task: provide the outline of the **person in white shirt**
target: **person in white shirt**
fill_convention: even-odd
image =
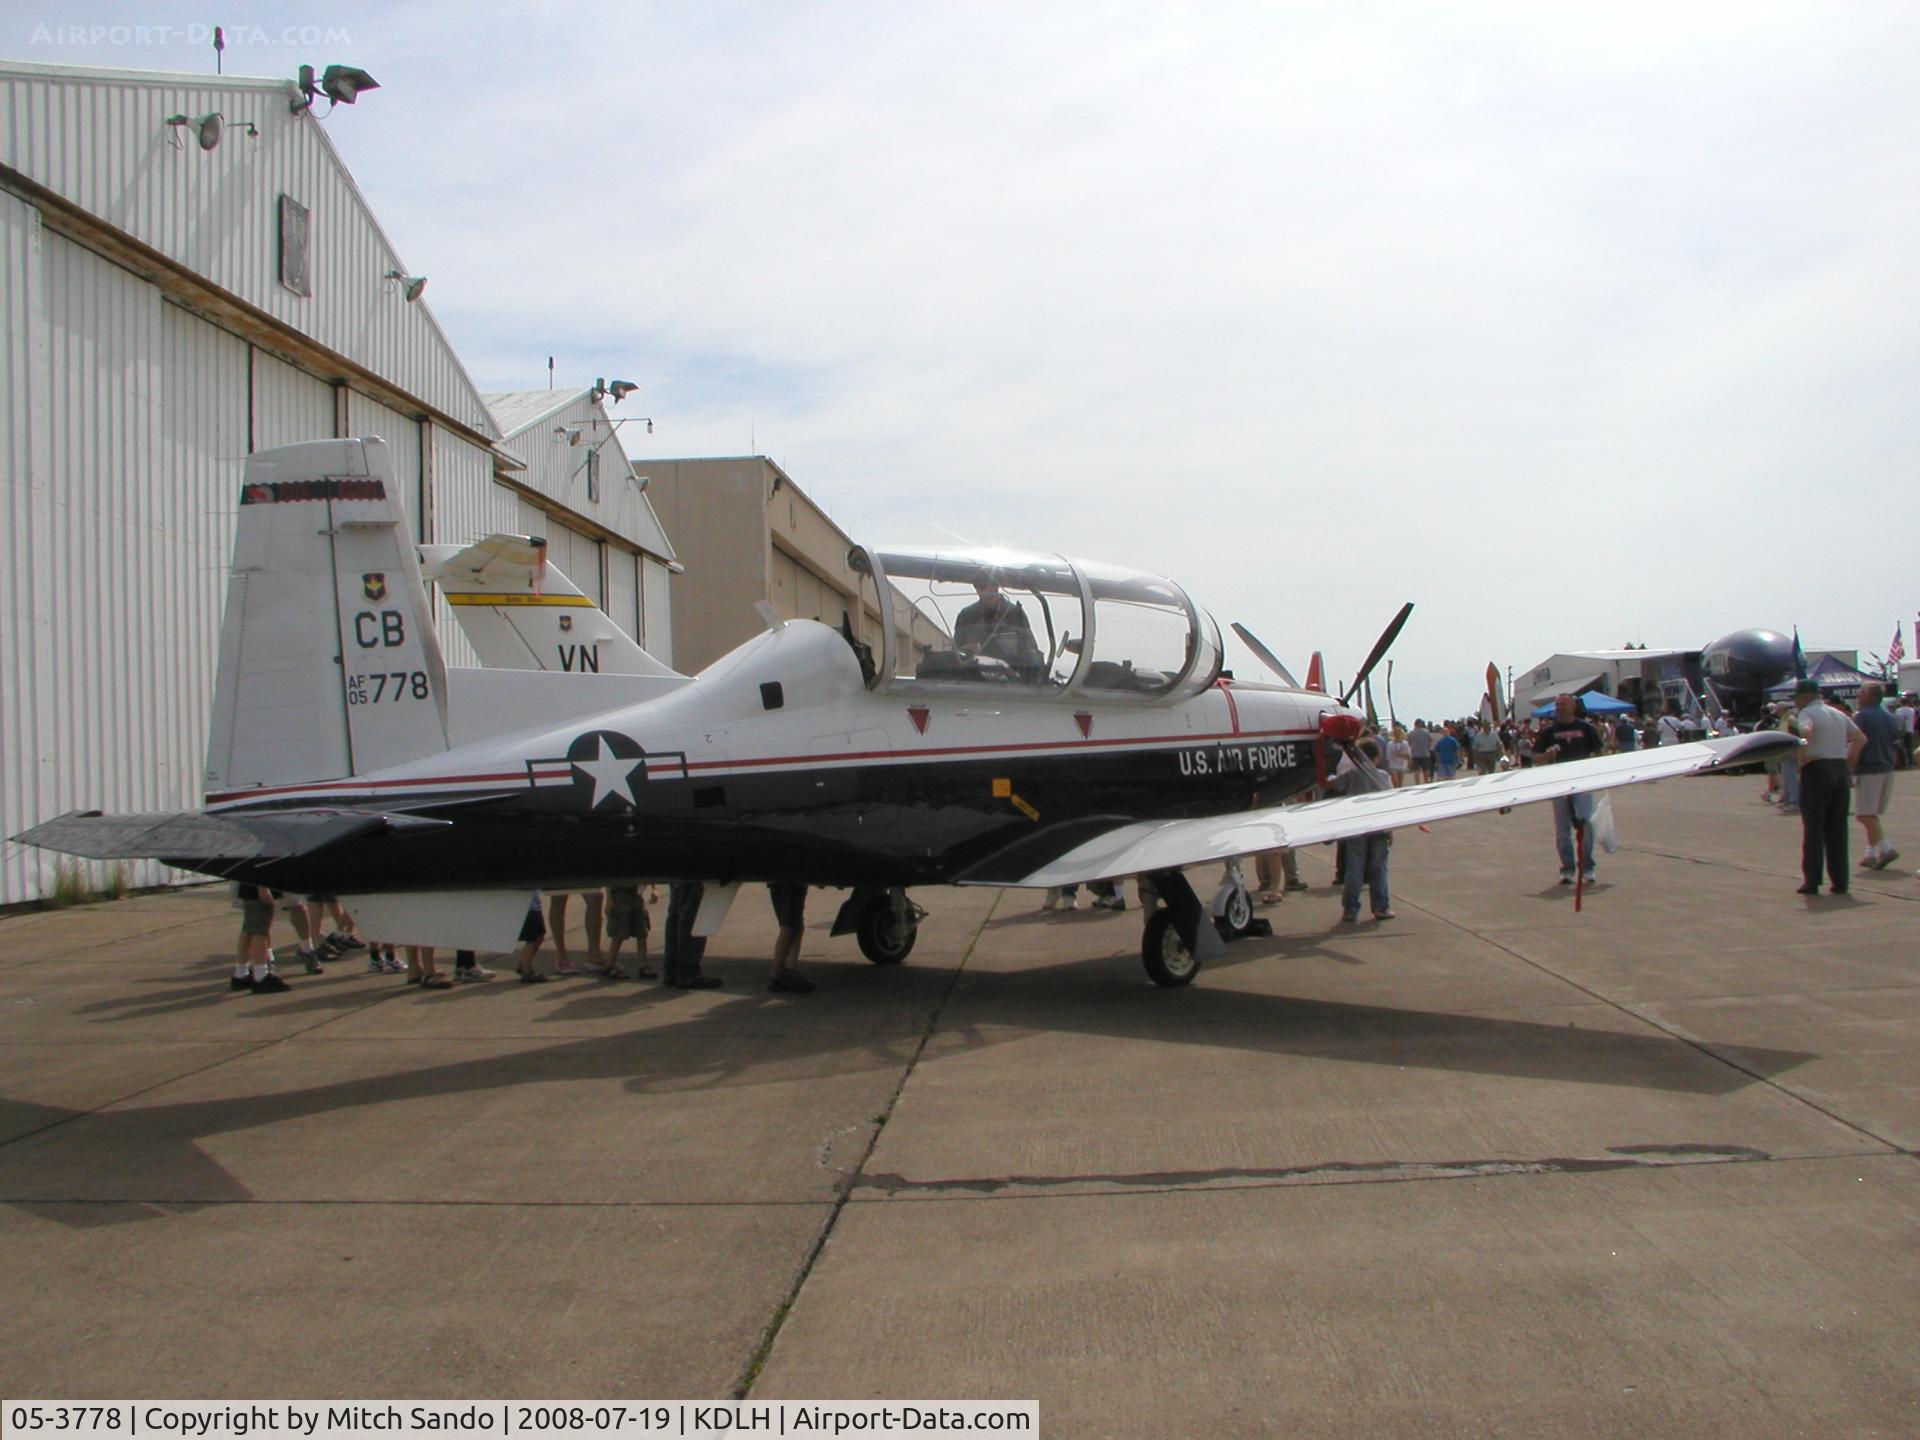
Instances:
[[[1802,737],[1800,803],[1803,832],[1802,863],[1803,883],[1797,892],[1806,896],[1817,892],[1823,867],[1828,877],[1830,894],[1848,894],[1848,819],[1852,767],[1866,744],[1866,737],[1848,715],[1825,704],[1817,682],[1805,678],[1795,688],[1796,727]]]
[[[1915,761],[1916,722],[1920,715],[1920,706],[1916,705],[1916,697],[1912,692],[1903,696],[1893,715],[1899,728],[1904,754],[1901,758],[1901,768],[1911,767]]]

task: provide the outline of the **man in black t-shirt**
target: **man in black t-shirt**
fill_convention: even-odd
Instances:
[[[1576,695],[1563,694],[1556,697],[1554,716],[1544,723],[1535,740],[1534,762],[1535,766],[1591,758],[1602,753],[1603,743],[1597,729],[1585,718],[1584,705]],[[1592,884],[1596,878],[1590,825],[1595,797],[1589,793],[1552,800],[1556,846],[1560,861],[1560,884],[1573,884],[1577,864],[1583,884]],[[1577,854],[1574,839],[1574,822],[1578,821],[1579,845]]]

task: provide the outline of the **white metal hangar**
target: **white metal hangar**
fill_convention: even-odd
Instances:
[[[0,62],[0,546],[0,836],[75,807],[135,813],[197,805],[229,553],[244,457],[257,449],[321,437],[376,434],[389,442],[417,538],[453,542],[538,521],[570,574],[590,557],[584,588],[612,601],[617,619],[668,652],[664,573],[672,554],[632,484],[613,503],[569,505],[564,475],[547,492],[539,453],[519,457],[499,447],[502,431],[293,81],[94,70]],[[52,857],[12,844],[0,852],[0,904],[33,899],[54,888]],[[166,882],[173,872],[143,864],[124,877],[135,886]],[[643,553],[661,570],[652,614],[638,600],[648,581]],[[473,663],[463,640],[442,624],[449,663]],[[601,560],[601,545],[627,555],[627,568]],[[635,603],[623,618],[628,569]]]

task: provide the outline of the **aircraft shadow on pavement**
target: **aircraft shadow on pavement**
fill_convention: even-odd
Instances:
[[[1502,1016],[1253,993],[1205,984],[1169,991],[1145,984],[1130,951],[1013,971],[967,970],[948,994],[953,966],[920,967],[922,1005],[899,1005],[900,982],[916,974],[859,965],[819,965],[830,984],[804,1003],[776,1005],[756,989],[662,1025],[655,1006],[684,1001],[683,993],[632,984],[574,995],[545,986],[534,995],[577,1020],[623,1011],[648,1017],[645,1029],[572,1039],[442,1064],[408,1065],[408,1047],[395,1045],[395,1064],[374,1073],[312,1086],[88,1112],[0,1098],[0,1124],[17,1138],[0,1144],[0,1202],[75,1224],[125,1223],[200,1204],[251,1199],[244,1185],[204,1152],[201,1142],[224,1134],[397,1102],[459,1097],[527,1083],[618,1081],[635,1096],[660,1096],[905,1067],[931,1032],[939,1058],[1052,1033],[1170,1043],[1277,1056],[1706,1095],[1724,1095],[1813,1059],[1802,1051],[1737,1048],[1738,1063],[1720,1058],[1711,1042],[1691,1043],[1655,1031],[1602,1029]],[[141,1199],[73,1206],[10,1197],[9,1171],[37,1171],[69,1125],[80,1144],[140,1154]],[[290,1008],[383,1004],[417,992],[353,989],[332,1000],[290,998],[258,1010],[284,1019]],[[1245,944],[1242,964],[1317,945],[1318,938],[1295,936]],[[763,959],[710,955],[709,968],[758,986]],[[522,992],[506,976],[426,1003],[445,1004]],[[882,1028],[849,1029],[835,999],[865,1008]],[[426,1035],[423,1045],[502,1044],[458,1035]]]

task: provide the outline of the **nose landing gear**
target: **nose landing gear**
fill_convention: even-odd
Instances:
[[[911,952],[917,939],[918,925],[927,912],[909,899],[904,889],[896,887],[889,889],[857,889],[841,907],[831,931],[836,936],[850,932],[855,934],[860,950],[870,962],[879,965],[901,964]]]

